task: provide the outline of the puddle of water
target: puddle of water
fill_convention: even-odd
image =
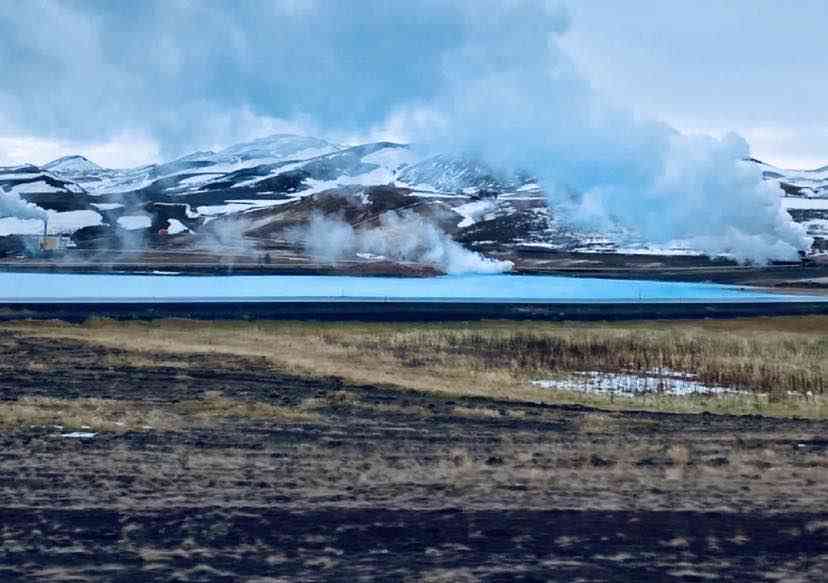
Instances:
[[[698,380],[697,375],[666,369],[636,373],[611,373],[599,371],[582,371],[555,379],[530,381],[533,385],[549,389],[602,394],[611,394],[621,396],[632,397],[644,394],[659,394],[679,396],[698,395],[749,394],[749,392],[723,387],[704,384]]]

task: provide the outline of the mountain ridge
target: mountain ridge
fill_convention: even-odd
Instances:
[[[24,199],[54,211],[90,211],[100,215],[100,223],[115,228],[164,230],[171,219],[184,224],[190,232],[230,225],[245,225],[254,218],[257,226],[248,235],[274,237],[278,229],[296,221],[307,220],[313,211],[369,217],[378,197],[386,197],[388,210],[403,212],[414,204],[414,212],[425,217],[440,217],[439,226],[467,246],[485,251],[505,246],[575,252],[687,253],[679,242],[669,249],[647,244],[619,226],[600,230],[575,229],[565,221],[565,211],[548,201],[542,189],[529,174],[518,171],[503,173],[472,157],[442,153],[422,155],[409,145],[392,142],[375,142],[347,146],[294,134],[276,134],[215,151],[197,151],[167,162],[120,170],[104,168],[82,156],[65,156],[40,167],[31,165],[0,169],[0,193],[17,193]],[[752,158],[744,161],[760,168],[765,179],[780,184],[788,213],[820,241],[828,238],[828,170],[788,171]],[[336,196],[342,197],[337,211]]]

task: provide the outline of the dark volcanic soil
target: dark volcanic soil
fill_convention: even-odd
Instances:
[[[743,417],[621,413],[470,398],[452,399],[379,386],[351,386],[335,378],[309,379],[273,371],[264,360],[213,355],[130,353],[79,342],[38,338],[0,330],[0,581],[318,581],[341,580],[431,581],[664,580],[823,580],[828,567],[828,437],[825,422]],[[25,423],[12,414],[33,397],[78,400],[98,408],[97,398],[142,411],[139,423],[128,421],[118,430]],[[304,417],[239,414],[164,418],[165,413],[220,392],[227,399],[303,413]],[[92,438],[63,437],[74,430],[97,432]]]

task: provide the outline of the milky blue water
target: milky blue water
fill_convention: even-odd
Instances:
[[[211,276],[0,273],[0,302],[148,301],[288,301],[348,301],[371,300],[513,302],[659,302],[816,301],[817,297],[770,293],[756,289],[714,284],[557,277],[553,276],[470,275],[423,278],[348,277],[334,276]]]

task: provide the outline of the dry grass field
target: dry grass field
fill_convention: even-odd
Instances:
[[[471,324],[364,324],[248,322],[11,322],[0,327],[0,581],[387,581],[708,580],[821,581],[828,567],[828,428],[825,391],[828,318],[776,318],[727,321],[578,324],[484,322]],[[645,372],[656,369],[690,372],[703,382],[745,391],[723,395],[619,397],[540,388],[529,381],[582,371]]]
[[[156,366],[161,358],[166,366],[185,367],[186,363],[163,354],[210,354],[260,358],[276,371],[315,377],[334,376],[353,383],[385,384],[435,393],[549,403],[575,403],[617,409],[774,415],[828,418],[828,316],[711,321],[691,321],[601,324],[487,322],[432,324],[265,322],[213,322],[174,320],[147,322],[92,321],[81,325],[57,323],[25,322],[4,324],[6,329],[44,338],[80,340],[126,351],[115,364]],[[603,395],[566,392],[532,386],[531,380],[553,378],[580,371],[599,371],[609,373],[679,372],[693,375],[702,383],[735,389],[740,392],[716,398],[676,398],[663,394],[650,394],[631,401]]]

